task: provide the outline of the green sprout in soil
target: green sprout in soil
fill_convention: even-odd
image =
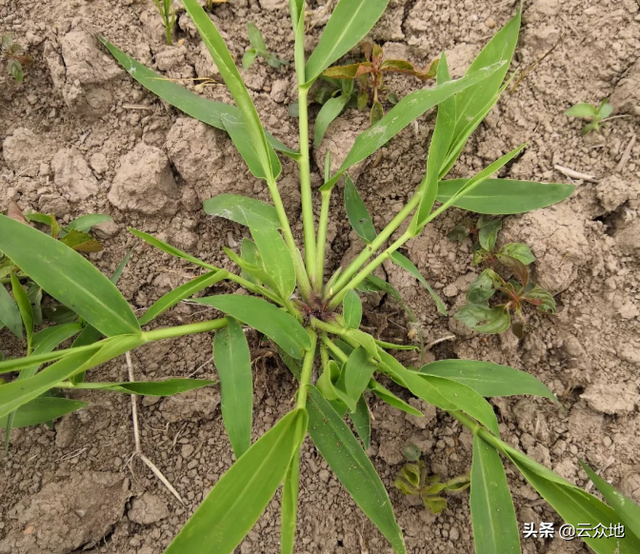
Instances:
[[[536,307],[543,313],[556,314],[556,304],[552,295],[545,289],[531,282],[528,266],[536,260],[528,245],[521,243],[507,243],[497,250],[496,245],[498,233],[502,227],[502,221],[481,215],[475,225],[470,218],[454,228],[448,235],[450,240],[459,241],[470,235],[473,242],[473,260],[476,265],[483,264],[489,266],[471,284],[466,295],[467,303],[453,316],[470,328],[481,333],[491,334],[500,333],[510,328],[517,337],[522,338],[524,333],[526,320],[523,311],[523,306],[527,304]],[[505,278],[496,271],[499,267],[502,274],[511,278]],[[490,305],[491,300],[496,298],[497,301]]]
[[[565,114],[566,116],[580,118],[590,122],[583,127],[582,132],[585,135],[593,131],[599,132],[601,123],[610,117],[614,109],[612,104],[611,104],[606,97],[598,106],[586,103],[579,103],[572,106]]]
[[[503,463],[508,460],[568,523],[606,524],[623,521],[628,527],[623,539],[584,539],[597,553],[640,552],[637,505],[597,484],[609,506],[502,441],[496,413],[486,397],[531,394],[558,401],[545,385],[527,373],[497,364],[467,360],[439,360],[413,371],[398,360],[395,351],[416,349],[416,345],[392,343],[369,333],[362,307],[362,288],[385,261],[396,264],[425,286],[426,280],[413,264],[395,254],[451,206],[487,214],[521,213],[559,203],[572,193],[573,186],[498,179],[492,177],[523,150],[520,146],[466,179],[445,179],[469,138],[497,102],[517,43],[521,19],[520,11],[488,42],[461,79],[451,80],[445,54],[440,55],[435,86],[406,95],[376,123],[360,134],[334,174],[328,171],[319,190],[312,189],[308,100],[309,89],[324,71],[361,42],[384,12],[389,0],[339,0],[311,56],[305,54],[305,1],[290,0],[299,114],[299,151],[289,147],[264,129],[254,104],[222,36],[198,0],[182,0],[218,68],[235,105],[212,101],[161,77],[102,38],[102,42],[135,80],[174,106],[227,133],[255,178],[264,182],[272,203],[238,195],[222,194],[204,202],[204,211],[246,227],[247,234],[239,251],[224,249],[237,271],[225,270],[139,230],[130,230],[137,237],[164,252],[203,269],[203,274],[162,296],[141,315],[135,313],[113,282],[70,246],[22,222],[0,215],[0,251],[47,293],[80,316],[81,335],[90,328],[93,336],[66,348],[31,349],[25,357],[0,361],[0,374],[18,374],[17,378],[0,386],[0,419],[16,412],[14,426],[52,421],[49,391],[96,389],[132,394],[171,394],[213,384],[209,381],[185,379],[156,382],[108,383],[92,381],[91,369],[145,344],[200,333],[213,333],[213,355],[221,387],[221,415],[237,460],[214,486],[166,550],[166,554],[232,553],[253,527],[282,485],[280,554],[292,554],[295,545],[301,449],[307,435],[353,499],[398,554],[408,552],[388,494],[365,449],[371,441],[370,397],[417,416],[423,415],[404,399],[412,395],[442,410],[472,432],[473,442],[470,487],[471,520],[477,552],[520,553],[519,529]],[[379,232],[363,217],[349,217],[366,244],[347,266],[326,268],[329,217],[342,217],[330,209],[333,195],[352,167],[371,156],[425,112],[438,107],[423,179],[401,209]],[[244,327],[253,328],[275,344],[274,349],[297,383],[297,394],[288,412],[257,440],[253,431],[253,383],[251,354]],[[299,220],[287,214],[277,182],[283,168],[279,156],[286,156],[299,167],[302,237],[296,237],[291,226]],[[204,291],[194,302],[215,309],[215,317],[175,326],[152,325],[158,316],[182,301]],[[224,280],[236,283],[247,294],[225,294],[216,289]],[[12,293],[17,301],[27,293],[12,272]],[[345,202],[350,205],[356,197],[345,190]]]
[[[417,447],[411,445],[404,450],[405,457],[409,460],[401,469],[394,482],[394,486],[401,492],[408,496],[419,496],[425,508],[434,514],[439,514],[447,508],[447,500],[441,494],[446,493],[456,493],[466,490],[470,485],[470,479],[468,474],[462,475],[443,483],[438,475],[428,475],[425,462],[420,459],[421,453]]]
[[[6,61],[7,72],[18,82],[22,82],[24,78],[23,65],[31,62],[31,58],[24,53],[24,49],[17,43],[13,41],[11,35],[7,34],[3,34],[0,38],[0,57]]]
[[[163,25],[165,29],[166,43],[171,46],[173,42],[172,37],[172,33],[176,20],[176,13],[172,6],[173,0],[153,0],[161,17]]]
[[[266,44],[260,31],[254,23],[248,21],[247,30],[251,48],[246,51],[242,60],[243,69],[245,70],[249,69],[254,62],[257,56],[263,57],[271,67],[278,69],[283,66],[288,65],[288,62],[280,59],[267,50]]]

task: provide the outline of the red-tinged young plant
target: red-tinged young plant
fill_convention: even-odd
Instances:
[[[26,55],[22,46],[15,42],[14,42],[10,34],[3,34],[0,38],[0,57],[6,61],[7,72],[13,77],[16,82],[22,82],[24,78],[23,64],[24,65],[32,62],[30,56]]]
[[[322,73],[361,41],[385,11],[389,0],[339,0],[308,60],[304,52],[305,1],[290,0],[298,94],[300,151],[288,147],[264,130],[250,96],[217,28],[196,0],[182,0],[234,99],[235,106],[211,101],[162,78],[103,39],[103,43],[135,80],[173,105],[205,123],[227,131],[254,176],[266,182],[273,204],[235,195],[221,195],[205,202],[205,211],[246,226],[252,238],[244,240],[240,252],[225,250],[243,275],[220,269],[138,230],[133,233],[155,247],[205,268],[206,273],[162,297],[138,319],[115,286],[78,253],[55,239],[10,218],[0,216],[0,250],[54,298],[67,305],[106,338],[91,344],[0,363],[0,373],[12,372],[48,362],[54,362],[28,378],[0,385],[0,417],[21,409],[53,388],[77,388],[75,377],[104,362],[148,342],[214,330],[214,357],[222,387],[223,419],[238,461],[222,476],[167,549],[166,554],[232,553],[256,522],[282,484],[281,554],[294,551],[301,446],[307,434],[360,508],[400,554],[407,550],[388,495],[365,450],[370,440],[368,397],[372,394],[400,410],[421,414],[380,383],[380,375],[451,415],[472,432],[474,453],[470,476],[471,517],[477,553],[520,553],[519,532],[501,456],[512,463],[568,523],[612,524],[632,510],[627,502],[607,505],[524,455],[501,439],[496,416],[486,397],[532,393],[557,401],[548,388],[527,373],[495,364],[462,360],[435,361],[416,371],[405,367],[389,352],[406,346],[382,342],[360,328],[362,313],[360,290],[386,259],[409,271],[421,284],[427,283],[410,261],[395,254],[430,222],[452,206],[488,214],[519,213],[558,203],[572,192],[573,186],[498,179],[491,177],[521,151],[519,147],[468,179],[444,180],[470,136],[498,100],[518,36],[520,12],[491,39],[462,78],[451,81],[445,55],[440,56],[435,86],[406,95],[382,119],[358,136],[335,174],[328,175],[320,191],[320,211],[316,225],[310,175],[308,92]],[[417,118],[437,105],[438,111],[424,178],[411,198],[379,233],[366,217],[355,217],[361,206],[354,195],[344,196],[351,222],[366,243],[357,258],[325,279],[325,253],[330,199],[337,183],[354,165],[373,154]],[[277,344],[281,356],[299,383],[295,406],[258,440],[251,443],[252,384],[250,354],[242,326],[253,327]],[[152,330],[142,329],[163,311],[223,279],[235,282],[251,294],[207,296],[196,300],[225,314],[220,319]],[[277,152],[293,159],[299,166],[304,249],[297,244],[276,183],[282,169]],[[640,552],[640,529],[636,525],[621,539],[584,539],[597,553]],[[344,420],[348,415],[359,438]],[[321,374],[314,384],[314,368]]]
[[[418,69],[410,62],[406,60],[390,59],[385,59],[383,48],[379,45],[367,40],[362,43],[362,51],[366,61],[342,66],[333,66],[325,70],[322,74],[326,79],[356,81],[359,86],[359,90],[356,94],[357,100],[357,106],[361,111],[371,104],[370,119],[372,126],[384,116],[384,108],[382,104],[382,94],[387,95],[388,99],[392,104],[396,104],[398,100],[394,93],[388,93],[388,89],[384,84],[384,75],[390,73],[401,73],[410,75],[424,81],[435,78],[437,69],[438,60],[433,61],[423,70]]]
[[[556,314],[556,305],[553,295],[542,287],[531,282],[528,266],[536,260],[528,245],[521,243],[508,243],[497,249],[496,245],[498,233],[502,227],[502,221],[481,215],[476,223],[467,218],[447,235],[451,241],[459,241],[470,235],[473,242],[473,264],[489,266],[471,283],[466,295],[467,303],[453,316],[475,331],[488,334],[500,333],[510,328],[518,338],[523,338],[526,324],[523,306],[528,305],[536,307],[543,313]],[[496,296],[498,301],[490,303]]]

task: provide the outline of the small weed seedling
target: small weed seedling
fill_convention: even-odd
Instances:
[[[446,492],[453,493],[461,492],[470,486],[470,479],[468,474],[462,475],[443,483],[438,475],[428,475],[426,464],[420,459],[421,454],[417,447],[406,447],[404,454],[408,460],[397,475],[394,485],[399,491],[408,496],[419,496],[425,508],[434,514],[439,514],[447,508],[447,500],[441,495]]]
[[[6,60],[8,73],[18,82],[22,82],[24,78],[23,65],[31,62],[31,58],[25,54],[23,48],[13,40],[10,34],[5,34],[0,37],[0,54],[3,59]]]
[[[280,59],[268,51],[264,40],[260,31],[254,23],[248,21],[247,28],[251,48],[245,52],[242,62],[243,68],[245,70],[249,69],[254,62],[257,56],[263,57],[271,67],[278,69],[283,66],[288,65],[288,62]]]
[[[172,7],[172,0],[153,0],[162,19],[162,22],[165,29],[166,43],[171,46],[173,42],[172,37],[172,33],[176,20],[176,15],[175,11]]]
[[[396,350],[415,349],[415,345],[389,343],[364,331],[362,299],[378,267],[388,261],[403,269],[429,291],[427,280],[399,250],[451,206],[487,214],[521,213],[558,203],[574,191],[572,186],[500,179],[492,177],[523,150],[520,146],[466,179],[445,179],[471,135],[498,100],[519,35],[520,11],[489,41],[460,79],[451,80],[445,54],[439,58],[435,86],[408,94],[358,137],[334,174],[328,171],[318,192],[311,185],[308,92],[323,72],[362,41],[386,9],[389,0],[339,0],[312,54],[305,60],[305,1],[290,0],[298,97],[299,151],[288,147],[264,129],[250,94],[218,29],[197,0],[182,0],[233,97],[234,105],[209,100],[158,75],[104,39],[103,43],[134,79],[171,104],[210,125],[227,132],[255,178],[265,182],[273,203],[239,195],[221,194],[204,202],[204,211],[246,227],[247,235],[238,251],[224,249],[238,271],[224,270],[143,232],[132,229],[133,234],[162,251],[202,268],[204,273],[160,297],[146,312],[138,316],[112,282],[70,246],[20,221],[0,215],[0,251],[39,287],[79,316],[94,336],[68,348],[31,351],[29,356],[0,362],[0,374],[20,372],[18,378],[0,385],[0,418],[11,417],[25,425],[52,420],[45,408],[50,390],[94,388],[134,394],[169,394],[209,385],[211,381],[182,379],[169,382],[95,383],[87,371],[147,343],[200,333],[213,333],[213,356],[221,387],[221,413],[236,461],[218,481],[166,550],[166,554],[231,554],[255,524],[282,485],[280,554],[292,554],[295,542],[301,449],[307,435],[357,504],[398,554],[408,552],[388,494],[365,449],[371,440],[370,396],[420,418],[422,414],[381,382],[384,377],[402,396],[412,395],[439,408],[472,432],[473,446],[470,482],[471,519],[477,553],[520,553],[520,533],[503,464],[507,459],[570,524],[608,525],[623,521],[627,529],[623,538],[584,538],[597,554],[640,553],[639,507],[596,481],[609,506],[502,441],[496,413],[485,397],[530,394],[557,401],[551,391],[533,376],[507,366],[470,360],[441,360],[410,370],[393,355]],[[423,179],[403,206],[380,231],[375,228],[347,172],[371,156],[424,113],[438,107]],[[269,339],[299,387],[294,402],[272,428],[254,441],[252,361],[244,326],[255,329]],[[325,268],[331,197],[344,177],[344,200],[350,223],[365,244],[358,255],[345,267]],[[279,155],[289,157],[299,168],[302,238],[297,242],[276,181],[283,170]],[[211,292],[193,301],[215,309],[216,317],[175,326],[149,327],[160,314],[206,288]],[[411,471],[411,483],[434,500],[434,484]],[[235,281],[247,294],[216,294],[215,286],[223,281]],[[13,271],[11,285],[19,307],[26,293]],[[0,311],[10,293],[2,287]],[[45,329],[52,334],[61,330],[58,325]]]
[[[502,227],[502,220],[481,216],[475,224],[470,218],[454,228],[448,235],[450,240],[459,241],[470,235],[473,243],[473,260],[475,265],[484,264],[490,266],[481,273],[470,286],[466,295],[468,303],[453,316],[475,331],[489,334],[500,333],[510,328],[517,337],[523,338],[525,319],[522,310],[524,304],[535,306],[542,312],[552,314],[556,313],[556,306],[553,296],[543,288],[530,282],[529,265],[535,261],[535,257],[528,246],[522,243],[509,243],[496,250],[497,235]],[[506,280],[494,269],[503,268],[514,277]],[[490,306],[490,302],[496,295],[500,298],[497,305]]]
[[[397,104],[398,99],[394,92],[390,94],[383,81],[384,75],[388,73],[402,73],[414,76],[423,81],[435,78],[439,60],[435,60],[423,70],[418,69],[407,60],[385,59],[382,47],[370,41],[363,41],[362,50],[366,61],[343,66],[333,66],[323,72],[323,78],[337,80],[349,80],[359,82],[359,92],[357,92],[357,108],[363,110],[371,105],[370,120],[372,126],[384,116],[384,108],[382,104],[382,94],[386,94],[388,101],[392,104]]]
[[[582,132],[585,135],[593,131],[600,131],[600,124],[608,118],[613,113],[613,105],[605,98],[598,106],[596,106],[586,103],[578,103],[571,107],[565,114],[566,116],[580,118],[590,122],[583,127]]]
[[[384,116],[383,95],[390,104],[395,105],[399,101],[395,93],[389,91],[382,81],[385,73],[403,73],[415,76],[423,81],[434,78],[437,70],[438,60],[434,60],[425,70],[416,69],[408,60],[385,59],[382,47],[366,40],[362,45],[365,61],[344,66],[333,66],[324,71],[309,94],[309,100],[322,106],[316,118],[314,134],[314,142],[316,146],[320,143],[329,125],[350,105],[364,111],[370,105],[370,124],[374,124]],[[290,107],[297,111],[297,102]],[[358,83],[357,91],[354,83]]]

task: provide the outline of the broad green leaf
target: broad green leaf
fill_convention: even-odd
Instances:
[[[367,455],[346,424],[314,387],[310,385],[308,402],[309,420],[309,433],[319,451],[360,508],[390,542],[396,553],[405,554],[406,551],[401,531],[395,519],[388,494]]]
[[[536,259],[528,245],[521,243],[507,243],[499,250],[498,255],[504,255],[516,259],[524,265],[528,265],[534,262]]]
[[[261,266],[254,265],[236,254],[236,253],[223,246],[223,250],[231,260],[239,266],[242,270],[243,274],[249,275],[253,278],[249,279],[256,284],[264,284],[271,288],[273,291],[277,291],[277,287],[275,282],[269,274],[264,270],[261,259],[258,255],[257,261],[261,262]]]
[[[621,521],[620,516],[611,508],[590,494],[567,482],[562,482],[557,479],[550,480],[534,469],[533,461],[520,452],[510,449],[507,455],[526,479],[538,492],[559,514],[566,522],[572,525],[577,529],[581,524],[593,528],[597,526],[603,527],[608,531],[611,526],[618,525]],[[625,533],[625,537],[615,538],[591,538],[583,537],[584,541],[598,554],[634,554],[640,551],[640,540],[633,533]]]
[[[571,195],[575,187],[571,185],[561,184],[546,184],[529,181],[521,181],[505,179],[487,179],[467,194],[454,202],[454,206],[478,213],[498,215],[522,213],[553,205],[565,199]],[[464,179],[446,180],[439,183],[437,200],[443,203],[447,201],[467,185],[468,180]]]
[[[598,109],[598,119],[602,120],[609,117],[613,112],[614,107],[611,103],[610,104],[606,98],[601,104]]]
[[[310,342],[308,334],[299,322],[290,315],[264,300],[259,298],[242,295],[219,295],[217,296],[196,299],[195,302],[212,306],[254,328],[270,338],[288,354],[297,360],[303,356],[303,350],[310,347]]]
[[[296,284],[296,278],[294,264],[288,249],[279,231],[262,218],[250,212],[245,213],[253,239],[260,253],[260,259],[262,263],[262,268],[272,280],[276,288],[275,289],[283,299],[288,299],[294,291]]]
[[[490,404],[480,395],[472,389],[455,381],[438,377],[429,376],[413,371],[408,370],[391,355],[379,348],[378,353],[384,367],[394,380],[408,389],[416,396],[435,406],[447,411],[459,409],[476,419],[496,435],[499,434],[496,417]]]
[[[124,68],[138,83],[176,108],[202,122],[229,133],[236,147],[249,166],[256,164],[258,158],[256,150],[249,137],[239,109],[227,104],[213,101],[198,95],[165,77],[149,69],[110,43],[102,37],[98,37],[101,42]],[[273,148],[293,158],[297,158],[299,153],[287,147],[274,137],[267,133],[267,139]]]
[[[158,249],[173,256],[184,259],[190,262],[213,271],[217,271],[217,268],[187,253],[182,251],[163,241],[147,233],[132,228],[128,228],[130,232],[139,238]]]
[[[27,295],[31,310],[33,315],[34,327],[41,326],[43,322],[42,307],[43,289],[33,282],[27,285]]]
[[[424,379],[445,398],[460,409],[476,419],[496,435],[499,435],[498,425],[496,417],[492,407],[482,396],[468,386],[449,379],[429,375],[425,375]]]
[[[305,435],[308,420],[306,410],[296,409],[285,416],[256,442],[251,447],[219,480],[193,515],[163,554],[208,554],[214,552],[218,554],[231,554],[257,521],[285,477],[291,461]]]
[[[86,382],[75,385],[80,389],[109,390],[107,391],[146,396],[169,396],[193,390],[215,384],[215,381],[210,380],[183,378],[173,378],[160,381],[140,381],[115,383],[103,382]]]
[[[279,228],[280,226],[276,209],[271,205],[256,199],[240,195],[230,194],[220,194],[203,202],[204,210],[207,214],[221,217],[243,225],[248,226],[247,214],[251,213],[264,219],[274,227]]]
[[[346,328],[359,328],[362,317],[362,303],[358,294],[353,289],[349,289],[343,301],[343,314]]]
[[[96,268],[79,254],[56,240],[28,226],[4,216],[0,216],[0,249],[51,296],[74,311],[86,321],[108,336],[136,333],[140,333],[140,327],[131,308],[115,286]]]
[[[18,305],[8,292],[3,284],[0,284],[0,323],[4,324],[15,336],[21,339],[23,335],[22,326],[22,321]]]
[[[362,394],[357,403],[356,410],[349,414],[351,420],[358,435],[362,441],[365,449],[369,449],[371,442],[371,416],[366,399]]]
[[[260,254],[256,245],[251,239],[243,238],[241,249],[241,258],[254,267],[258,267],[262,266],[262,262],[260,258]],[[260,280],[244,269],[242,271],[242,276],[255,284],[260,284]]]
[[[234,130],[241,128],[254,147],[257,159],[252,160],[245,158],[251,171],[256,177],[267,179],[276,178],[281,169],[272,147],[267,141],[265,133],[252,100],[244,84],[232,57],[223,40],[217,28],[197,0],[183,0],[183,5],[191,17],[216,65],[236,104],[240,111],[242,118],[242,123],[238,122],[230,126],[230,121],[223,120],[225,127],[233,138]]]
[[[323,105],[317,115],[314,126],[314,146],[318,147],[322,140],[330,123],[334,121],[342,112],[347,105],[351,97],[349,96],[342,94],[338,96],[328,99]]]
[[[242,64],[243,70],[247,71],[255,61],[258,54],[257,49],[251,48],[244,53],[242,60]]]
[[[537,285],[525,293],[523,297],[524,299],[538,307],[539,310],[545,313],[549,313],[553,314],[556,313],[556,304],[555,300],[550,292]]]
[[[11,273],[12,292],[20,313],[21,319],[26,332],[28,353],[31,354],[34,330],[34,316],[30,302],[26,292],[15,273]]]
[[[501,86],[510,64],[517,42],[521,17],[521,13],[519,9],[517,14],[501,29],[493,37],[477,56],[467,70],[466,75],[470,75],[484,68],[498,63],[502,64],[498,70],[492,73],[490,77],[471,87],[456,96],[456,122],[453,140],[455,145],[456,138],[468,132],[467,125],[495,97]],[[481,122],[477,121],[476,126]]]
[[[13,421],[13,428],[27,427],[51,421],[63,416],[71,412],[79,410],[87,406],[88,402],[69,400],[65,398],[49,397],[39,397],[21,406],[15,413],[15,417]],[[7,424],[7,416],[0,417],[0,428],[4,428]]]
[[[25,219],[30,222],[34,221],[35,222],[44,224],[50,227],[52,223],[52,219],[50,215],[34,212],[24,214]]]
[[[351,178],[347,175],[345,180],[344,197],[345,206],[348,218],[352,228],[365,243],[370,243],[376,238],[377,234],[372,221],[370,214],[358,192]]]
[[[588,466],[583,462],[579,462],[582,468],[593,482],[596,487],[624,524],[627,530],[634,534],[636,538],[640,538],[640,507],[632,500],[628,497],[622,494],[604,479],[599,476]]]
[[[338,387],[338,382],[342,373],[342,363],[330,360],[324,366],[323,371],[316,383],[317,388],[325,399],[329,401],[337,412],[341,417],[348,411],[355,411],[356,407],[356,400],[347,395],[342,386]]]
[[[472,282],[467,291],[466,296],[467,301],[472,304],[483,304],[491,298],[495,294],[496,290],[494,277],[495,273],[493,270],[487,268]]]
[[[533,395],[548,398],[557,402],[555,395],[540,381],[530,374],[510,367],[489,362],[470,360],[451,359],[432,362],[419,369],[421,373],[442,377],[459,382],[471,388],[484,397],[527,395]]]
[[[473,438],[473,455],[471,473],[470,505],[476,554],[520,554],[519,531],[515,512],[504,469],[499,455],[495,448],[486,443],[477,433]]]
[[[423,417],[423,414],[418,410],[398,397],[379,383],[372,379],[369,384],[369,390],[386,403],[406,413],[419,417]]]
[[[299,476],[300,452],[298,449],[294,454],[286,473],[283,486],[282,495],[282,501],[280,554],[293,554],[294,550],[296,529],[298,496],[299,490]]]
[[[225,270],[214,272],[210,272],[194,279],[174,289],[157,300],[138,320],[141,325],[146,325],[164,312],[177,304],[183,300],[192,296],[198,292],[224,279],[228,274]]]
[[[437,195],[440,170],[445,161],[447,153],[453,137],[456,117],[456,104],[455,97],[451,97],[438,104],[436,122],[429,149],[427,161],[427,169],[425,177],[419,188],[422,197],[418,208],[411,223],[410,230],[416,236],[420,232],[432,209]],[[443,85],[451,80],[446,57],[443,51],[437,69],[437,85]]]
[[[336,6],[321,36],[317,46],[308,60],[305,70],[306,82],[310,84],[328,67],[340,58],[360,42],[372,28],[384,12],[390,0],[340,0]]]
[[[390,259],[399,266],[416,278],[427,291],[435,302],[439,313],[443,315],[447,315],[447,309],[440,297],[433,289],[410,259],[399,252],[397,250],[391,254]]]
[[[502,221],[499,219],[494,219],[487,222],[479,229],[478,240],[482,248],[490,252],[493,252],[497,239],[498,233],[502,227]]]
[[[470,328],[480,333],[491,334],[498,334],[505,331],[510,328],[511,322],[509,311],[503,307],[499,307],[491,308],[487,306],[473,304],[469,304],[462,307],[453,317],[461,321]]]
[[[565,113],[566,116],[581,118],[591,118],[597,115],[597,108],[590,104],[586,103],[579,103],[574,105],[568,110]]]
[[[75,251],[88,253],[93,252],[98,252],[102,250],[102,244],[96,240],[86,232],[82,232],[72,229],[61,238],[60,241],[67,246],[75,250]]]
[[[506,62],[502,62],[469,73],[464,77],[435,87],[414,92],[404,97],[377,123],[359,135],[349,153],[343,162],[337,174],[331,180],[336,180],[350,167],[363,160],[380,148],[404,128],[431,108],[437,105],[468,87],[485,79],[504,66]]]
[[[268,53],[267,48],[261,33],[258,28],[253,22],[249,21],[247,24],[247,31],[250,44],[254,48],[261,54],[267,55]]]
[[[67,230],[75,230],[81,232],[89,231],[92,227],[112,220],[111,216],[104,214],[87,214],[77,218],[67,225]]]
[[[248,344],[241,325],[234,318],[228,318],[228,326],[216,332],[213,347],[215,365],[221,382],[221,407],[224,424],[235,454],[238,460],[250,447],[251,441],[253,398],[253,381],[251,363],[251,355]]]
[[[79,333],[82,329],[81,325],[77,323],[64,324],[48,327],[38,332],[34,335],[33,342],[34,354],[51,352],[63,342],[68,339]]]
[[[452,202],[455,206],[455,201],[469,194],[490,177],[495,174],[520,153],[525,148],[526,143],[502,156],[480,171],[467,181],[464,187],[459,190],[456,194],[449,202]],[[431,219],[427,218],[427,222]]]
[[[338,385],[353,401],[354,406],[367,386],[376,368],[370,360],[370,356],[366,349],[360,346],[351,353],[344,366]]]
[[[139,346],[145,342],[138,333],[137,335],[122,335],[108,339],[99,344],[99,350],[88,348],[82,349],[59,360],[41,371],[32,377],[22,380],[16,380],[4,385],[0,385],[0,418],[44,393],[75,374],[80,373],[116,357]],[[30,365],[34,365],[34,357],[25,358],[32,361]]]

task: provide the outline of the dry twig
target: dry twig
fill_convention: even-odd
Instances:
[[[135,451],[133,457],[138,456],[164,485],[178,500],[181,504],[185,505],[185,503],[177,491],[152,461],[144,455],[142,451],[139,431],[137,407],[137,396],[132,393],[131,399],[133,427],[134,433]],[[128,370],[128,377],[130,382],[134,382],[134,375],[132,362],[130,352],[126,352],[125,356]]]

